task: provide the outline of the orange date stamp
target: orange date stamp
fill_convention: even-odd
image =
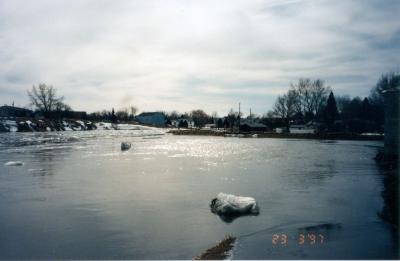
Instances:
[[[309,233],[305,234],[301,233],[294,237],[289,237],[288,235],[284,234],[274,234],[272,235],[272,239],[271,241],[273,245],[281,245],[285,246],[292,242],[297,244],[300,245],[319,245],[324,243],[325,241],[325,237],[323,234],[317,233]]]

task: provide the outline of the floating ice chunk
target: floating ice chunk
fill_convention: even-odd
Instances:
[[[21,166],[25,164],[21,161],[10,161],[4,164],[6,166]]]
[[[259,214],[259,208],[257,204],[255,199],[251,197],[246,197],[231,195],[232,194],[219,193],[216,198],[212,199],[210,206],[213,213],[220,215],[235,215],[250,214],[255,215]]]
[[[121,149],[122,151],[129,150],[131,147],[131,143],[126,142],[122,142],[121,145]]]
[[[76,136],[72,136],[68,138],[65,140],[68,142],[76,142],[80,141],[80,138]]]

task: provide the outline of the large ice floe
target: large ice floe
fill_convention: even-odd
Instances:
[[[20,166],[24,165],[24,163],[20,161],[11,161],[7,162],[3,165],[8,166]]]
[[[228,222],[232,222],[236,218],[243,215],[259,215],[259,208],[257,204],[255,199],[251,197],[247,197],[237,196],[231,194],[219,193],[216,198],[212,199],[210,206],[212,212],[219,215],[223,221]]]

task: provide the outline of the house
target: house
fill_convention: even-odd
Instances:
[[[183,128],[194,128],[195,126],[194,121],[192,119],[188,118],[179,118],[175,120],[173,120],[171,121],[171,125],[178,128],[182,127]]]
[[[204,129],[209,129],[216,128],[216,124],[212,123],[213,124],[206,124],[204,125]]]
[[[315,128],[310,124],[293,124],[289,126],[289,133],[296,134],[314,134],[315,132]]]
[[[0,107],[0,117],[33,117],[34,114],[33,111],[32,111],[28,109],[5,105]]]
[[[136,120],[141,123],[144,124],[159,126],[165,126],[166,119],[164,114],[161,112],[144,112],[136,116]]]
[[[256,131],[258,132],[262,132],[267,130],[267,126],[261,123],[258,123],[251,120],[242,120],[240,123],[240,131],[247,132],[252,132]]]

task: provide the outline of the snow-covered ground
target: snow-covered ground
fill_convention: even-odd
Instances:
[[[109,122],[101,122],[93,123],[90,121],[83,121],[79,120],[75,121],[68,120],[64,120],[55,124],[53,124],[58,126],[56,128],[52,123],[51,126],[46,126],[46,124],[50,125],[42,120],[37,120],[35,123],[30,120],[21,120],[17,122],[16,120],[4,119],[0,119],[0,131],[7,132],[18,132],[18,125],[22,126],[25,131],[37,131],[38,129],[42,131],[53,131],[57,130],[72,131],[79,131],[92,130],[96,129],[99,130],[152,130],[157,128],[133,124],[121,123],[114,124]]]
[[[6,130],[8,130],[10,132],[16,132],[18,129],[17,124],[15,120],[2,120],[1,122],[0,120],[0,124],[2,124]]]

